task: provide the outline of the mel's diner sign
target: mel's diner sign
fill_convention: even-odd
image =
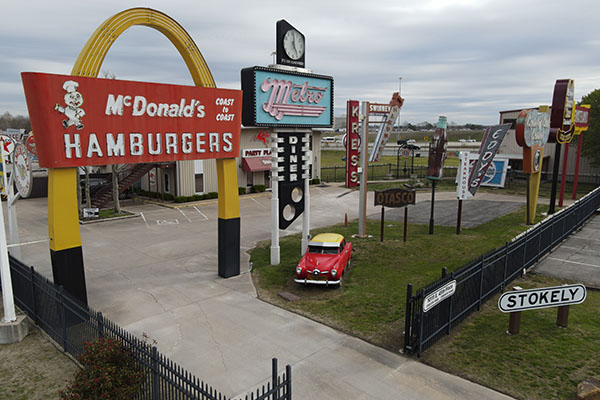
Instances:
[[[40,167],[50,168],[135,163],[166,162],[170,161],[221,158],[233,158],[240,154],[240,135],[242,91],[234,90],[80,77],[76,76],[25,72],[22,76],[28,108],[35,139]]]

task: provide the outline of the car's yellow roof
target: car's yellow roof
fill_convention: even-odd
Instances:
[[[341,242],[344,238],[342,235],[334,233],[322,233],[317,235],[310,240],[313,242],[320,242],[337,243],[341,243]]]

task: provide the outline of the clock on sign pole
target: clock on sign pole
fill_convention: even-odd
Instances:
[[[276,62],[277,64],[303,68],[305,67],[305,36],[285,20],[279,20],[276,24]]]

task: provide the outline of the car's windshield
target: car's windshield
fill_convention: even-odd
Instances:
[[[328,247],[330,246],[324,247],[326,246],[310,245],[309,248],[308,252],[312,254],[337,254],[338,252],[338,248],[336,247]]]

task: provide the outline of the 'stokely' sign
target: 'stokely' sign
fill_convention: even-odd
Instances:
[[[375,191],[374,199],[375,201],[374,205],[376,206],[381,205],[387,207],[403,207],[409,205],[414,205],[416,201],[416,191],[412,189],[392,188],[382,191]]]
[[[242,68],[241,74],[243,97],[243,108],[242,123],[246,126],[297,127],[331,127],[333,122],[333,77],[302,73],[271,68],[259,67]]]
[[[568,305],[579,304],[584,302],[586,298],[586,287],[580,284],[541,288],[506,292],[498,299],[498,306],[501,311],[506,313],[511,312]]]
[[[40,73],[22,73],[22,78],[40,166],[50,168],[133,163],[144,163],[216,158],[233,158],[239,155],[242,92],[238,90],[220,89],[81,77]]]

